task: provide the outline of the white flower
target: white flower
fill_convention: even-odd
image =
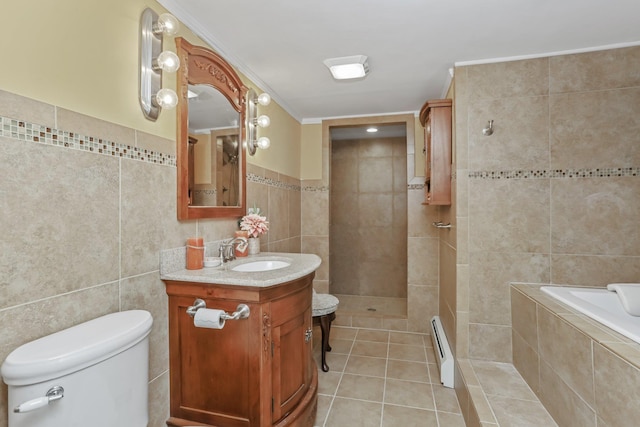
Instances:
[[[247,209],[249,213],[242,218],[240,224],[240,229],[249,232],[249,236],[256,238],[268,231],[268,227],[269,223],[265,216],[259,216],[260,209],[255,207]]]

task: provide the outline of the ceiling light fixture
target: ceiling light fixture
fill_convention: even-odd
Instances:
[[[378,132],[378,128],[376,127],[370,127],[366,129],[366,132],[371,133],[373,133]]]
[[[352,56],[326,59],[323,62],[330,70],[334,79],[338,80],[364,78],[369,72],[368,58],[364,55],[356,55]]]

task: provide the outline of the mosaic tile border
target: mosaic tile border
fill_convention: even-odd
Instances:
[[[497,179],[534,179],[557,178],[582,178],[605,177],[635,177],[640,176],[640,167],[627,167],[625,168],[592,168],[570,169],[538,170],[491,171],[471,171],[468,176],[469,178],[486,179],[492,180]]]
[[[246,178],[247,182],[250,182],[262,184],[284,189],[296,191],[301,191],[301,186],[299,185],[289,184],[284,182],[261,176],[251,173],[247,173]]]
[[[0,116],[0,137],[6,137],[22,141],[62,147],[70,149],[123,158],[167,166],[176,167],[176,156],[158,152],[125,144],[118,143],[104,139],[61,130],[21,120]],[[259,183],[290,190],[301,191],[301,187],[253,174],[247,174],[247,181]]]
[[[302,191],[309,192],[327,192],[329,191],[329,187],[327,186],[304,186],[303,188],[302,186]]]
[[[125,144],[118,143],[104,139],[56,129],[20,120],[0,116],[0,136],[27,142],[33,142],[41,144],[61,147],[115,157],[118,157],[150,163],[176,167],[176,156],[158,152]]]
[[[302,191],[307,192],[329,192],[330,190],[331,189],[327,186],[304,186],[303,188],[302,186]],[[424,188],[424,184],[411,184],[407,185],[407,190],[423,190]]]

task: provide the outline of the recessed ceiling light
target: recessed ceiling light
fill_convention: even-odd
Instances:
[[[330,70],[334,79],[340,80],[347,79],[363,78],[369,73],[369,66],[367,60],[367,56],[362,55],[325,59],[323,62]]]
[[[376,127],[370,127],[366,129],[367,132],[372,133],[378,132],[378,128]]]

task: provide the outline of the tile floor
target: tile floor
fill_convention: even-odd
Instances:
[[[443,387],[438,380],[438,371],[429,335],[403,332],[333,326],[331,331],[330,344],[333,350],[327,353],[327,360],[330,370],[326,373],[319,369],[318,411],[315,426],[322,427],[464,427],[465,425],[454,390]],[[319,328],[313,331],[316,338],[313,355],[320,366]]]

